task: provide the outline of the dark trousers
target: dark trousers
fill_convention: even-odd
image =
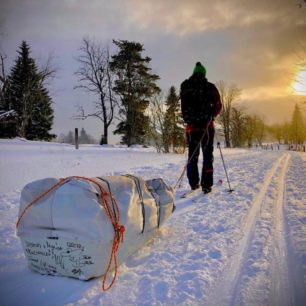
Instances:
[[[189,183],[192,188],[199,184],[204,188],[211,187],[213,184],[213,151],[214,135],[215,131],[213,127],[209,127],[206,132],[204,131],[194,131],[186,133],[189,148],[188,157],[189,162],[187,166],[187,175]],[[200,181],[198,167],[198,160],[200,152],[200,146],[203,154],[203,161],[201,177],[201,183]]]

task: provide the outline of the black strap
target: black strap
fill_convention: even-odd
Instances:
[[[123,176],[125,176],[133,180],[136,186],[139,197],[142,207],[143,225],[141,233],[143,234],[145,226],[145,210],[143,197],[142,190],[140,184],[139,178],[135,176],[128,174],[127,174]]]
[[[117,220],[116,210],[114,200],[112,195],[111,188],[109,182],[105,179],[101,177],[97,177],[97,178],[105,183],[106,183],[108,190],[111,196],[110,197],[111,199],[113,212],[116,220]]]
[[[160,201],[157,201],[157,200],[154,195],[149,188],[148,189],[152,196],[156,204],[157,210],[157,226],[159,229],[160,225],[161,211]],[[152,182],[157,180],[159,179],[152,179]]]

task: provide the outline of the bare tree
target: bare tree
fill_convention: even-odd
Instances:
[[[291,124],[290,122],[285,122],[282,126],[282,131],[283,135],[284,143],[290,145],[291,147],[292,141]]]
[[[267,127],[268,131],[272,136],[278,143],[279,144],[281,144],[282,140],[284,140],[283,126],[285,125],[281,124],[278,123]]]
[[[88,38],[84,38],[80,49],[81,55],[77,58],[81,66],[76,72],[80,85],[78,85],[74,88],[80,88],[98,97],[98,100],[94,102],[94,111],[90,113],[86,113],[83,107],[79,107],[78,114],[75,118],[78,119],[86,119],[90,117],[98,118],[103,123],[103,132],[100,143],[103,144],[108,144],[108,130],[114,118],[114,114],[116,105],[116,101],[113,89],[113,75],[110,69],[110,56],[108,47],[103,48],[97,43]]]
[[[245,119],[245,115],[242,110],[237,108],[233,107],[231,113],[230,127],[231,135],[231,142],[233,147],[240,147],[243,145],[244,139]]]
[[[39,71],[40,83],[47,86],[49,85],[49,81],[51,81],[55,76],[57,72],[57,67],[55,67],[54,62],[54,58],[50,53],[49,55],[45,62],[41,65],[40,66]]]
[[[246,117],[245,115],[245,126],[244,133],[247,144],[249,148],[251,148],[253,144],[253,142],[255,138],[256,125],[256,121],[255,116],[251,116],[247,115]]]
[[[255,128],[254,136],[258,144],[259,145],[261,146],[266,133],[266,126],[264,121],[261,117],[257,116],[254,116],[254,120]]]
[[[153,96],[150,100],[149,108],[148,108],[147,112],[150,119],[149,139],[151,139],[152,140],[157,151],[159,153],[168,149],[164,147],[168,144],[166,144],[165,133],[165,122],[166,108],[164,103],[163,102],[163,97],[161,93],[158,93]]]
[[[240,97],[241,93],[241,90],[234,84],[227,86],[225,82],[224,81],[220,81],[216,84],[220,94],[222,105],[223,103],[223,108],[219,118],[219,120],[222,126],[225,140],[225,144],[227,148],[231,146],[230,139],[230,127],[231,117],[232,107],[233,103],[237,101]]]

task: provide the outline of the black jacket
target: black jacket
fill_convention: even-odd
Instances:
[[[212,119],[220,113],[222,106],[219,93],[216,87],[213,83],[208,82],[204,75],[199,73],[195,73],[188,79],[184,81],[181,85],[180,95],[181,99],[181,105],[182,115],[185,123],[190,124],[196,124],[196,125],[204,123]]]

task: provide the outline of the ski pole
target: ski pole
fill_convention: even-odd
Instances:
[[[217,146],[219,149],[222,161],[226,176],[229,187],[229,188],[228,192],[230,193],[234,191],[231,187],[228,175],[225,164],[223,156],[221,149],[220,143],[217,138],[218,145],[217,143]]]

